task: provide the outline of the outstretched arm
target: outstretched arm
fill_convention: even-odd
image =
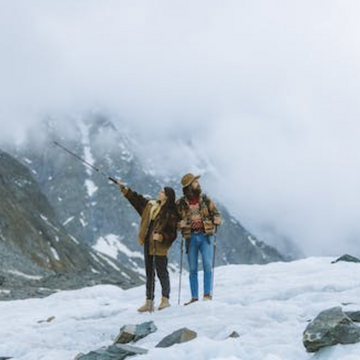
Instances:
[[[135,192],[129,188],[125,187],[123,184],[118,182],[121,191],[131,204],[136,210],[139,214],[141,216],[149,200],[147,199],[142,195]]]

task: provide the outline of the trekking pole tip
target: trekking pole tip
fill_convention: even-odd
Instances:
[[[118,184],[118,181],[115,179],[111,177],[108,177],[109,180],[116,184]]]

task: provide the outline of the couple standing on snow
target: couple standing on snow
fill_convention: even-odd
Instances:
[[[204,300],[212,300],[212,283],[213,237],[217,226],[221,224],[221,216],[214,204],[209,197],[204,194],[198,181],[200,177],[192,174],[186,174],[181,181],[183,189],[183,197],[176,201],[175,191],[169,187],[164,187],[160,192],[157,200],[150,200],[128,188],[119,182],[119,186],[123,194],[138,212],[141,217],[141,222],[139,232],[139,244],[144,247],[144,255],[146,275],[146,303],[137,310],[141,312],[154,312],[155,269],[162,288],[162,298],[158,310],[169,307],[170,287],[167,253],[177,235],[177,229],[181,230],[183,237],[186,241],[186,250],[190,273],[189,277],[192,298],[185,305],[198,301],[198,253],[201,252],[204,271]]]

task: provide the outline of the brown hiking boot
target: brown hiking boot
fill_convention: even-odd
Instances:
[[[170,307],[169,299],[165,297],[162,297],[161,302],[158,308],[158,310],[162,310],[168,307]]]
[[[147,312],[153,312],[154,310],[154,302],[151,300],[146,300],[145,304],[138,309],[138,312],[142,312],[140,313]]]
[[[190,301],[184,304],[186,306],[198,301],[198,298],[192,298]]]
[[[212,295],[206,294],[205,296],[204,294],[203,300],[206,301],[211,301],[212,299]]]

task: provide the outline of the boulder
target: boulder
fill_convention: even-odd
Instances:
[[[341,307],[335,307],[330,309],[323,311],[308,325],[303,334],[303,344],[308,352],[316,352],[321,348],[338,344],[350,344],[360,342],[360,328],[342,311]]]
[[[136,342],[141,339],[156,331],[157,331],[157,329],[153,321],[149,321],[151,322],[146,322],[139,325],[126,325],[121,328],[119,334],[116,338],[114,342],[114,344],[125,344],[131,342]]]
[[[55,320],[56,319],[55,316],[52,316],[47,319],[45,320],[39,320],[38,322],[39,324],[47,322],[48,323],[49,323]]]
[[[235,331],[234,331],[227,337],[230,338],[238,338],[241,336]]]
[[[159,342],[156,346],[158,348],[164,348],[169,347],[175,344],[178,344],[190,341],[196,338],[197,337],[197,333],[193,331],[186,328],[183,328],[178,330],[167,336]]]
[[[356,322],[360,322],[360,311],[353,311],[351,312],[345,312],[345,313],[352,321]]]
[[[343,255],[336,260],[334,261],[332,261],[332,263],[336,263],[342,261],[349,262],[360,263],[360,259],[357,258],[347,254],[346,254],[344,255]]]
[[[90,353],[86,354],[78,354],[74,360],[122,360],[129,356],[139,355],[146,354],[148,350],[140,348],[127,345],[120,344],[116,344],[110,346],[106,348],[102,348],[95,351],[91,351]]]

